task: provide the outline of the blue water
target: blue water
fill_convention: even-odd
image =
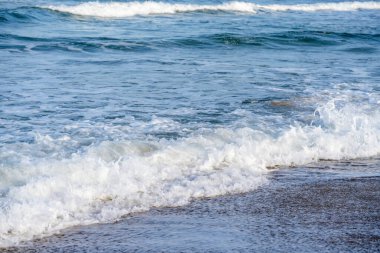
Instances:
[[[327,159],[337,160],[378,157],[380,150],[380,2],[351,2],[329,1],[272,1],[238,2],[236,9],[220,1],[174,1],[142,4],[123,2],[112,3],[108,2],[21,0],[11,2],[0,0],[0,246],[14,245],[22,241],[49,235],[71,226],[115,221],[124,215],[156,207],[185,205],[192,199],[253,190],[267,182],[268,168],[306,164]],[[302,4],[302,9],[293,8]]]

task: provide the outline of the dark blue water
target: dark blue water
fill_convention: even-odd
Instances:
[[[124,2],[48,1],[0,1],[0,246],[7,246],[54,233],[72,226],[115,221],[124,215],[157,207],[186,205],[191,199],[250,191],[267,182],[268,168],[301,165],[328,159],[332,160],[374,158],[380,154],[380,2],[266,1],[232,3],[217,1]]]

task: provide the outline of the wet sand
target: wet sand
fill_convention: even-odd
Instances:
[[[133,215],[113,224],[101,224],[64,230],[62,234],[38,240],[16,248],[10,248],[2,252],[318,252],[380,252],[380,171],[379,160],[371,161],[356,161],[336,163],[327,161],[314,166],[276,170],[271,173],[269,183],[254,191],[243,194],[224,196],[208,199],[197,200],[184,207],[155,209],[148,212]]]

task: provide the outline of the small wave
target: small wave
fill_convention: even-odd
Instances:
[[[96,52],[99,50],[108,50],[128,52],[132,51],[135,52],[144,52],[152,50],[150,47],[142,44],[134,43],[122,43],[116,44],[104,43],[88,42],[74,41],[76,42],[71,42],[53,43],[38,45],[31,48],[31,50],[36,51],[56,51],[81,52]]]
[[[284,5],[277,4],[271,5],[262,5],[246,2],[239,2],[237,1],[214,5],[179,4],[168,3],[162,2],[147,1],[143,2],[130,2],[126,3],[118,2],[105,3],[95,2],[88,2],[76,5],[69,6],[67,5],[57,5],[41,6],[44,8],[56,11],[77,15],[110,18],[119,18],[135,16],[139,15],[143,16],[148,15],[173,14],[181,12],[212,11],[240,12],[253,14],[259,11],[299,11],[303,12],[326,11],[352,11],[364,9],[372,10],[376,10],[380,9],[380,2],[358,2],[322,3],[306,4]]]
[[[376,47],[372,47],[366,46],[368,47],[354,47],[348,48],[342,51],[344,51],[353,53],[364,54],[371,54],[376,53],[378,49]]]
[[[4,34],[0,34],[0,39],[5,41],[10,40],[13,42],[8,45],[1,45],[5,48],[19,48],[21,47],[33,51],[56,51],[79,52],[96,52],[99,50],[127,51],[144,52],[152,50],[154,44],[141,41],[124,40],[120,39],[103,37],[84,37],[79,39],[75,37],[68,38],[66,37],[55,37],[47,38],[24,36],[6,33]],[[20,45],[15,44],[14,40],[20,43]],[[159,42],[155,42],[158,46]]]
[[[285,45],[289,46],[293,45],[298,46],[326,46],[339,44],[333,36],[326,36],[326,34],[319,34],[312,31],[294,32],[289,31],[289,32],[278,33],[270,34],[259,34],[255,36],[251,36],[225,33],[221,34],[216,34],[208,37],[213,43],[235,46],[260,46],[271,47]]]
[[[93,37],[52,37],[48,38],[14,35],[16,34],[0,34],[0,41],[10,41],[10,43],[1,45],[5,49],[15,49],[23,51],[65,51],[75,53],[85,52],[89,53],[103,51],[139,52],[142,53],[149,52],[163,48],[171,48],[175,47],[186,48],[196,48],[200,49],[214,47],[248,47],[279,48],[292,46],[299,47],[330,47],[334,46],[341,47],[351,43],[356,43],[362,41],[368,42],[372,41],[378,43],[380,40],[379,34],[349,33],[341,33],[321,31],[287,31],[276,33],[243,34],[235,33],[224,33],[208,34],[196,36],[186,36],[172,39],[168,38],[164,39],[157,39],[153,38],[148,41],[137,38],[131,38]],[[366,47],[357,47],[341,48],[340,50],[357,53],[366,53],[375,52],[376,48]]]
[[[189,45],[196,45],[205,46],[219,44],[230,46],[275,47],[288,46],[310,46],[314,47],[323,46],[335,46],[344,44],[348,42],[361,40],[379,42],[379,34],[346,33],[342,33],[321,31],[309,31],[305,30],[303,31],[286,31],[278,33],[260,33],[251,35],[247,34],[221,33],[204,36],[200,36],[194,39],[195,42],[189,43]]]
[[[8,20],[8,19],[2,16],[0,16],[0,23],[3,22],[7,22]]]
[[[14,40],[26,42],[49,42],[49,39],[47,38],[34,37],[26,36],[14,35],[16,34],[3,33],[5,34],[0,34],[0,39],[7,40]]]
[[[39,14],[34,11],[39,9],[40,8],[32,7],[18,7],[20,8],[8,9],[1,9],[0,12],[0,22],[11,22],[28,23],[32,21],[35,21],[39,19]]]

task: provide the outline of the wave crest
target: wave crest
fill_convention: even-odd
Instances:
[[[143,2],[129,2],[125,3],[119,2],[104,3],[94,2],[88,2],[77,5],[70,6],[64,5],[51,5],[41,7],[56,11],[77,15],[110,18],[121,18],[142,15],[140,16],[166,14],[173,14],[181,12],[208,11],[219,11],[238,12],[254,14],[259,11],[301,11],[305,12],[322,11],[353,11],[363,9],[375,10],[380,9],[380,2],[359,2],[321,3],[306,4],[286,5],[275,4],[273,5],[261,5],[253,3],[236,1],[214,5],[179,4],[168,3],[162,2],[147,1]]]

